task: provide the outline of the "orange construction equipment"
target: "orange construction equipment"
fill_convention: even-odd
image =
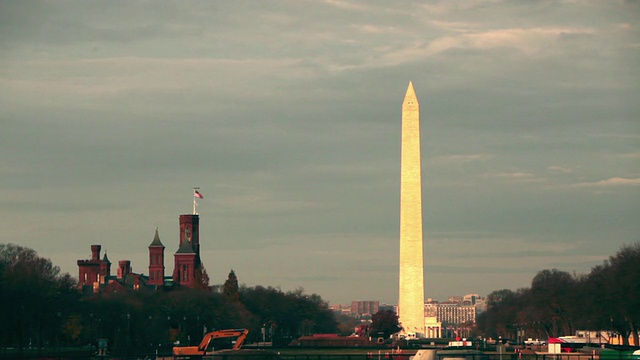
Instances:
[[[231,350],[239,350],[244,342],[249,332],[249,329],[228,329],[224,330],[218,330],[207,333],[201,342],[198,346],[193,346],[173,347],[173,354],[174,358],[197,358],[202,357],[207,354],[209,345],[213,339],[222,338],[237,337],[234,345]],[[211,352],[213,352],[213,348]]]

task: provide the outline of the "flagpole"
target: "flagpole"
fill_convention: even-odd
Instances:
[[[196,192],[199,187],[194,187],[193,190],[193,214],[196,215],[197,213],[197,209],[196,211],[197,206],[196,197]]]

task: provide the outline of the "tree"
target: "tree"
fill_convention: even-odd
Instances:
[[[633,335],[635,344],[639,344],[640,318],[640,242],[630,246],[625,246],[614,256],[609,258],[609,262],[611,266],[614,281],[617,290],[616,294],[618,301],[616,305],[619,311],[618,315],[621,322],[626,322],[629,332]],[[625,336],[625,345],[628,345],[628,336]]]
[[[302,288],[292,292],[284,293],[277,288],[257,286],[253,288],[241,288],[242,302],[254,316],[256,329],[251,331],[260,335],[263,327],[267,330],[266,338],[270,336],[273,342],[285,345],[295,337],[301,334],[322,333],[337,333],[337,323],[334,313],[328,308],[328,304],[317,294],[305,295]]]
[[[301,325],[300,333],[304,334],[321,333],[336,333],[338,324],[334,314],[329,308],[327,303],[317,294],[305,295],[301,295],[295,297],[295,304],[296,314],[300,320]]]
[[[355,331],[357,335],[359,335],[355,329],[364,324],[359,319],[352,316],[340,314],[337,317],[339,331],[341,335],[346,336],[353,334]],[[368,334],[368,325],[366,329],[360,328],[361,330],[365,330]]]
[[[524,290],[520,290],[516,292],[508,289],[493,291],[487,297],[487,302],[488,306],[487,311],[480,315],[477,322],[479,331],[485,336],[497,338],[499,336],[516,338],[516,329],[513,325],[517,323],[518,310],[522,309],[521,300]]]
[[[548,336],[559,336],[575,333],[574,319],[577,317],[572,311],[576,306],[578,300],[573,297],[576,290],[576,280],[571,274],[557,269],[541,271],[533,278],[530,293],[530,303],[536,307],[539,313],[538,321],[542,323]]]
[[[28,343],[35,347],[43,347],[46,343],[54,344],[60,341],[63,325],[72,316],[72,311],[77,305],[79,296],[75,286],[77,282],[67,274],[60,274],[60,269],[52,264],[50,260],[39,257],[34,250],[13,244],[0,244],[0,318],[4,324],[13,325],[0,327],[0,343],[13,346],[21,350]]]
[[[209,282],[210,280],[206,270],[203,264],[199,264],[201,265],[195,270],[195,287],[199,289],[208,289],[209,287]]]
[[[598,328],[603,329],[609,329],[614,330],[621,335],[627,346],[630,333],[634,336],[634,342],[638,344],[638,332],[640,328],[640,242],[630,246],[625,246],[615,255],[606,260],[600,265],[593,268],[586,281],[587,287],[594,290],[592,295],[587,297],[589,309],[593,318],[597,320]]]
[[[402,330],[402,328],[399,323],[399,320],[397,315],[394,311],[390,310],[383,311],[379,311],[371,317],[372,322],[370,326],[370,335],[375,336],[380,336],[386,339],[392,335],[397,333]]]
[[[574,334],[577,329],[584,329],[594,331],[611,330],[620,335],[627,346],[630,334],[637,339],[640,328],[640,241],[632,245],[622,247],[618,253],[594,268],[587,275],[567,273],[556,269],[541,271],[533,278],[530,289],[521,289],[516,292],[509,290],[495,291],[487,296],[488,310],[477,317],[477,328],[484,337],[511,336],[513,329],[525,329],[529,337],[551,337]],[[604,331],[605,337],[612,333]]]
[[[225,282],[223,286],[223,295],[227,302],[236,303],[240,301],[239,292],[238,280],[234,271],[232,269],[228,275],[228,279]]]

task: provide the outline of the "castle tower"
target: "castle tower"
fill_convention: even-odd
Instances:
[[[179,247],[182,247],[183,241],[188,241],[191,247],[196,255],[195,260],[195,266],[199,267],[201,259],[200,258],[199,228],[199,214],[184,214],[179,216],[180,230],[180,242]]]
[[[195,285],[196,257],[198,257],[186,237],[182,242],[178,250],[174,255],[174,265],[173,280],[174,284],[178,284],[183,286],[192,287]]]
[[[152,242],[149,246],[149,279],[147,283],[148,285],[163,286],[164,284],[165,269],[164,262],[164,252],[165,248],[160,240],[157,227],[156,229],[154,238]]]
[[[118,279],[122,279],[125,280],[128,275],[132,273],[131,262],[130,260],[120,260],[118,263],[119,266],[117,271],[117,275]]]
[[[100,283],[104,283],[105,273],[104,269],[105,265],[100,258],[101,245],[91,245],[91,259],[85,260],[78,260],[77,263],[79,270],[79,281],[78,286],[81,288],[85,286],[95,286]]]
[[[111,263],[107,256],[106,250],[104,256],[100,265],[100,281],[98,281],[102,284],[106,283],[106,278],[110,276]]]
[[[420,124],[419,113],[419,104],[412,84],[410,81],[402,106],[401,174],[400,254],[399,265],[399,319],[405,333],[413,333],[418,337],[423,337],[425,333],[424,328],[424,275],[423,252],[421,174]]]

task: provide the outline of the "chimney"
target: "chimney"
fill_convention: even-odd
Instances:
[[[117,278],[124,279],[130,272],[131,274],[130,260],[120,260],[119,263]]]
[[[100,260],[100,257],[101,245],[92,245],[91,248],[92,253],[92,257],[91,260]]]

